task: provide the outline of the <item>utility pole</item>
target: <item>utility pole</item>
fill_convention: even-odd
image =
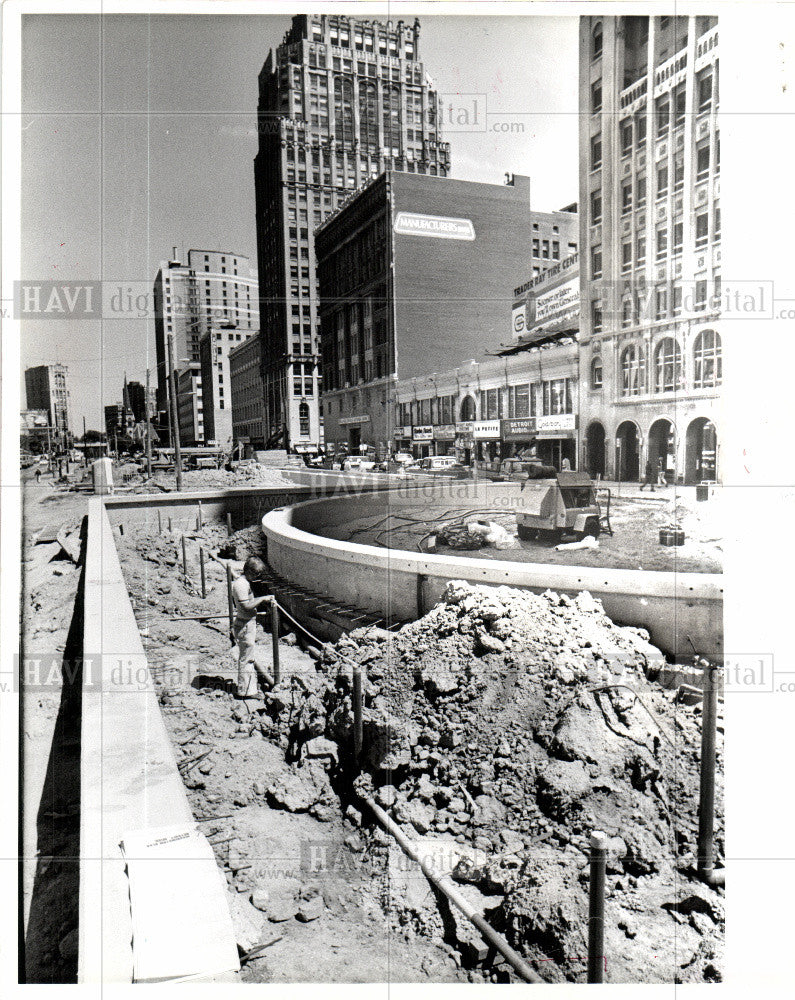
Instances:
[[[87,451],[86,432],[86,419],[83,415],[83,452],[84,464],[88,465]]]
[[[168,376],[171,389],[171,422],[173,433],[176,485],[179,492],[182,488],[182,467],[177,402],[177,383],[173,357],[173,335],[168,335]]]
[[[147,368],[146,375],[145,406],[146,430],[146,450],[147,476],[148,480],[152,478],[152,460],[151,437],[151,421],[149,404],[150,392],[150,370]]]

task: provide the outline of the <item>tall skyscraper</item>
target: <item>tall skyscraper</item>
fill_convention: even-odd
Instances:
[[[449,172],[449,145],[441,141],[439,100],[419,58],[419,21],[410,25],[328,15],[297,15],[279,48],[270,52],[259,77],[258,133],[259,147],[255,162],[256,212],[263,374],[266,402],[266,440],[296,450],[315,448],[320,441],[319,358],[316,268],[313,231],[354,190],[386,169],[446,176]]]
[[[719,476],[719,444],[715,423],[719,413],[722,363],[720,327],[721,267],[718,22],[715,16],[589,16],[581,18],[579,47],[580,161],[581,350],[580,423],[584,448],[583,463],[591,472],[625,480],[638,478],[648,464],[663,471],[669,481],[699,482]]]
[[[193,373],[190,384],[201,390],[200,375],[196,375],[200,361],[200,340],[205,335],[223,327],[226,338],[231,330],[237,331],[236,342],[255,333],[259,328],[259,308],[257,279],[251,272],[248,257],[229,251],[190,249],[186,265],[178,259],[175,246],[171,260],[161,262],[154,284],[155,330],[157,370],[157,409],[164,412],[168,400],[167,339],[170,334],[174,339],[174,366],[179,373],[190,366]],[[177,409],[195,410],[179,400]],[[191,436],[198,439],[203,437],[196,426]]]
[[[25,378],[27,405],[28,409],[47,411],[50,426],[57,435],[67,436],[71,430],[69,401],[70,395],[67,384],[68,367],[58,364],[36,366],[26,369]]]

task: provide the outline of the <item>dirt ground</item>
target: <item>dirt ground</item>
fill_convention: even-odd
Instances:
[[[226,690],[235,670],[225,617],[201,624],[176,617],[226,611],[225,572],[221,562],[207,561],[208,597],[198,593],[198,549],[227,552],[224,530],[209,525],[188,537],[189,580],[183,579],[178,536],[125,533],[118,541],[124,571],[191,801],[229,882],[230,905],[241,949],[275,941],[243,970],[247,981],[512,982],[507,966],[489,963],[467,923],[455,918],[374,824],[351,789],[350,658],[367,666],[366,717],[371,746],[382,750],[366,765],[371,786],[413,835],[431,837],[447,851],[480,850],[490,863],[463,887],[548,982],[584,981],[588,832],[599,827],[610,834],[608,982],[710,982],[722,977],[723,896],[699,883],[692,874],[696,824],[699,710],[675,703],[674,695],[646,682],[639,664],[658,655],[637,630],[615,628],[595,605],[555,597],[547,616],[544,596],[496,592],[494,600],[479,595],[461,618],[467,596],[440,607],[399,633],[346,637],[317,664],[285,635],[280,645],[284,680],[259,703],[238,702]],[[593,694],[594,676],[642,687],[642,697],[616,690]],[[256,546],[257,528],[237,534],[233,554],[239,558]],[[722,810],[718,818],[717,852],[722,853]],[[531,630],[522,615],[541,616]],[[259,633],[263,652],[270,638]]]
[[[499,511],[468,516],[465,509],[445,513],[445,522],[493,521],[504,527],[513,540],[507,548],[486,547],[461,551],[440,544],[435,550],[441,554],[498,560],[676,572],[718,573],[722,571],[722,502],[719,494],[704,503],[696,501],[694,489],[668,487],[653,494],[624,485],[622,494],[614,494],[611,500],[610,520],[614,535],[600,534],[597,548],[558,551],[549,542],[519,540],[516,536],[517,527],[515,513]],[[426,509],[401,506],[400,513],[389,514],[388,503],[368,517],[323,530],[328,537],[364,544],[373,544],[416,551],[419,543],[436,526],[441,527],[444,522],[429,523]],[[667,548],[659,543],[659,530],[676,520],[685,531],[685,544]]]

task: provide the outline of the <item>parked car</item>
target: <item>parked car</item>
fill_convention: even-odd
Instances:
[[[524,482],[532,472],[539,467],[539,462],[531,460],[514,458],[505,459],[501,462],[497,471],[489,472],[485,470],[484,475],[496,482]]]
[[[416,464],[416,460],[410,452],[400,451],[391,456],[391,462],[408,466]]]
[[[347,456],[343,461],[341,467],[343,471],[372,471],[376,463],[374,458],[367,456],[360,456],[355,455]]]
[[[420,460],[418,464],[406,469],[413,473],[439,475],[455,478],[463,478],[469,475],[469,470],[456,460],[455,456],[430,456]]]

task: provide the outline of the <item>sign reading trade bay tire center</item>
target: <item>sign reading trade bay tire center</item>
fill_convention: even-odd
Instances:
[[[394,231],[399,234],[472,241],[476,238],[473,223],[468,219],[436,216],[400,211],[397,215],[394,224]]]

